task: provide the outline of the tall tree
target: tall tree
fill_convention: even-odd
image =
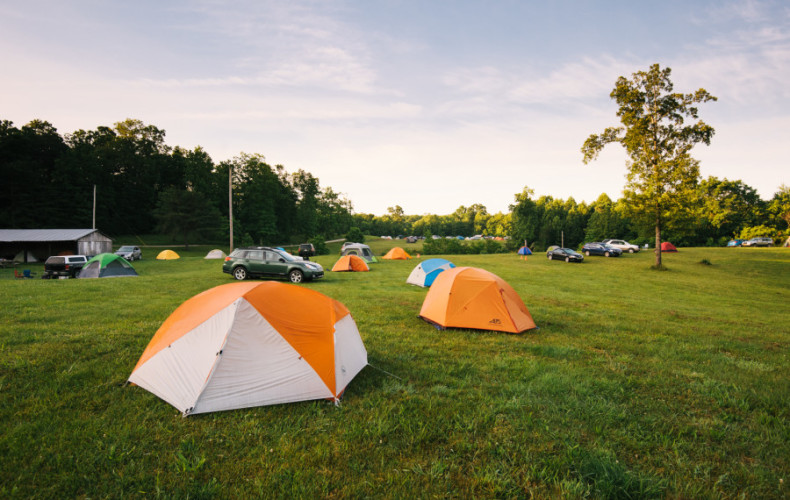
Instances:
[[[635,72],[630,80],[621,76],[610,95],[619,105],[618,114],[622,127],[609,127],[601,134],[590,135],[581,148],[585,165],[595,159],[606,144],[616,142],[623,146],[630,158],[624,194],[634,208],[634,214],[649,217],[653,222],[655,229],[655,267],[660,268],[662,264],[660,245],[662,227],[682,206],[679,200],[693,189],[699,176],[698,162],[690,156],[691,149],[698,143],[709,145],[715,129],[698,119],[697,104],[717,99],[702,88],[691,94],[675,93],[670,79],[671,69],[654,64],[648,71]],[[685,125],[687,117],[697,121]]]
[[[215,239],[224,225],[224,220],[217,209],[211,204],[203,194],[195,191],[170,187],[161,192],[154,213],[158,223],[157,229],[163,233],[172,235],[174,242],[177,237],[182,240],[187,250],[190,239]]]

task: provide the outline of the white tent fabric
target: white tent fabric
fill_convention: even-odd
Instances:
[[[222,250],[218,249],[214,249],[207,253],[207,255],[203,258],[206,259],[223,259],[227,256]]]
[[[334,395],[314,369],[246,299],[241,297],[152,357],[133,372],[128,380],[149,391],[178,409],[185,415],[316,399],[334,399]],[[337,394],[341,394],[347,385],[367,364],[367,354],[353,318],[348,314],[335,323],[334,344],[335,375]]]

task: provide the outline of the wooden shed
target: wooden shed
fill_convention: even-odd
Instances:
[[[51,255],[66,254],[74,254],[91,256],[99,254],[112,252],[112,239],[95,229],[0,229],[0,258],[24,262],[42,261]]]

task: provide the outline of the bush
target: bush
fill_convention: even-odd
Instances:
[[[423,244],[423,248],[422,253],[426,255],[447,255],[470,254],[482,254],[505,253],[509,251],[506,246],[497,241],[484,239],[470,242],[463,242],[455,238],[441,238],[439,239],[426,239]]]
[[[323,235],[318,235],[308,241],[313,245],[315,249],[316,255],[327,255],[331,252],[325,242],[325,239]]]
[[[357,227],[351,227],[348,232],[345,236],[347,242],[364,243],[365,240],[364,235],[361,230]]]
[[[776,228],[775,228],[762,225],[758,226],[747,227],[742,230],[738,238],[748,240],[757,237],[768,237],[773,238],[775,243],[778,235],[778,232]]]

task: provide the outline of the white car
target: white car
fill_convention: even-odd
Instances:
[[[640,251],[640,246],[632,244],[624,240],[612,239],[606,239],[601,242],[605,244],[620,249],[624,252],[633,253]]]

